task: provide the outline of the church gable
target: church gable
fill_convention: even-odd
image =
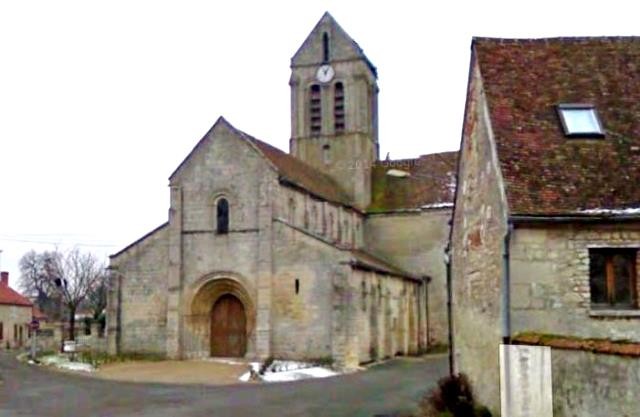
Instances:
[[[214,140],[235,139],[248,144],[243,133],[236,129],[223,117],[219,117],[212,127],[196,145],[171,175],[169,179],[172,184],[181,181],[187,174],[185,173],[194,170],[199,171],[202,169],[201,165],[205,164],[211,167],[215,164],[215,159],[221,157],[226,157],[231,156],[235,160],[241,155],[217,155],[213,148]],[[250,148],[255,150],[255,147],[251,145]]]
[[[291,67],[315,65],[330,61],[364,60],[375,76],[376,69],[366,56],[360,47],[342,28],[328,12],[326,12],[292,58],[291,63]]]

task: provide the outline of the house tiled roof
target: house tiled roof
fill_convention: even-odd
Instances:
[[[32,317],[40,321],[44,321],[48,320],[48,316],[44,313],[36,306],[34,304],[32,311]]]
[[[315,168],[296,158],[278,149],[239,130],[234,129],[243,137],[255,145],[258,149],[277,169],[281,179],[293,185],[301,188],[317,196],[327,200],[349,206],[353,206],[353,202],[348,194],[334,179]]]
[[[30,307],[33,305],[32,302],[8,286],[0,282],[0,305],[9,305],[26,306]]]
[[[566,38],[515,40],[476,38],[473,42],[473,52],[479,66],[490,115],[491,123],[511,214],[561,215],[640,207],[640,72],[640,37],[598,37],[594,38]],[[594,105],[605,129],[605,139],[572,139],[565,136],[555,108],[561,103],[585,103]]]
[[[413,159],[378,161],[372,169],[372,202],[366,211],[373,212],[380,212],[409,209],[452,207],[453,203],[457,163],[457,152],[444,152],[426,155]],[[386,174],[391,170],[404,171],[410,175],[404,177],[396,177]]]

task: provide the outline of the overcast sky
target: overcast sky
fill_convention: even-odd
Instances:
[[[39,250],[77,246],[105,258],[167,220],[169,198],[167,177],[221,114],[238,128],[287,151],[290,132],[289,60],[326,10],[357,41],[378,70],[381,155],[402,158],[457,148],[459,144],[470,49],[471,36],[528,37],[598,35],[638,35],[637,9],[629,8],[634,2],[546,1],[525,2],[509,1],[300,1],[107,1],[1,1],[0,6],[0,231],[1,269],[10,271],[12,286],[17,287],[19,257],[31,248]]]

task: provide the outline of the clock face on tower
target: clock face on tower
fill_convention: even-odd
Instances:
[[[335,72],[332,66],[327,64],[326,64],[319,67],[316,73],[316,78],[319,82],[326,83],[332,80],[335,74]]]

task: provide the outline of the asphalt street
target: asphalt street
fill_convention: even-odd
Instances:
[[[2,352],[0,356],[0,417],[82,417],[86,416],[151,417],[257,416],[264,417],[307,416],[357,416],[396,415],[414,410],[423,394],[435,385],[436,381],[447,372],[446,356],[441,355],[422,358],[399,358],[371,367],[367,371],[331,378],[272,384],[253,384],[222,386],[142,384],[107,381],[74,374],[62,373],[41,367],[23,364],[16,361],[13,354]]]

